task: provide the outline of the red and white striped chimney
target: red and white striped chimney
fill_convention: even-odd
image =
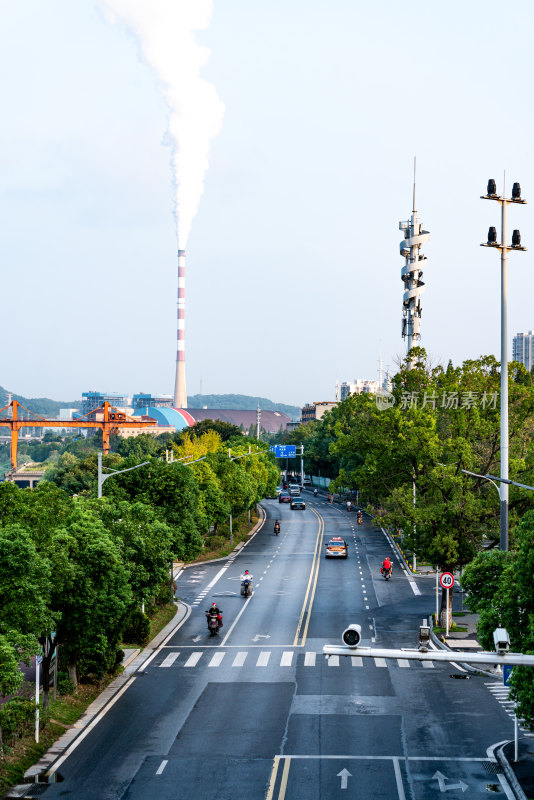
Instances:
[[[185,371],[185,250],[178,250],[178,289],[177,312],[177,346],[176,369],[176,375],[174,395],[174,408],[187,408],[186,374]]]

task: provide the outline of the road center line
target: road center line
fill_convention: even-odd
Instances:
[[[253,596],[254,595],[250,595],[244,603],[243,607],[235,619],[232,625],[228,631],[222,642],[220,646],[224,646],[230,635],[234,629],[241,616],[244,612]]]
[[[161,775],[163,772],[168,762],[168,760],[163,760],[158,768],[157,772],[156,770],[156,775]]]

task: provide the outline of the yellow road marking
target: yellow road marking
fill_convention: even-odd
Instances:
[[[291,758],[286,758],[283,771],[282,776],[278,798],[278,800],[284,800],[285,796],[288,779],[289,771],[291,763]]]
[[[274,794],[274,790],[280,759],[277,757],[275,757],[271,773],[268,790],[266,797],[266,800],[272,800]]]
[[[321,546],[324,527],[324,521],[321,515],[311,508],[312,511],[317,517],[319,524],[310,574],[305,596],[294,640],[293,646],[303,646],[305,642],[308,628],[309,622],[318,576],[320,561]],[[304,634],[301,643],[298,642],[306,610],[308,611]],[[308,605],[308,598],[311,599]]]

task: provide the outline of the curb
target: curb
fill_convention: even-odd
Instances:
[[[476,668],[470,664],[462,661],[459,658],[457,662],[463,669],[471,674],[497,679],[498,677],[495,673],[491,673],[482,669]],[[432,641],[439,649],[448,651],[456,654],[456,651],[455,651],[439,639],[431,629],[430,636]],[[459,656],[465,655],[465,653],[458,653]]]
[[[41,758],[24,773],[24,778],[31,778],[43,773],[47,775],[51,774],[57,761],[61,758],[66,756],[69,748],[76,745],[76,740],[89,728],[95,727],[116,699],[119,692],[125,691],[133,680],[137,671],[155,656],[157,651],[162,645],[188,618],[192,608],[182,601],[175,601],[178,607],[176,614],[173,618],[154,638],[143,650],[139,650],[129,660],[123,672],[108,685],[103,691],[87,708],[83,715],[63,734],[58,738]],[[30,788],[33,784],[21,784],[12,787],[5,795],[6,798],[25,797]]]
[[[528,800],[508,760],[504,754],[504,747],[508,745],[511,741],[507,741],[495,750],[495,755],[499,764],[502,768],[508,782],[514,793],[517,800]]]

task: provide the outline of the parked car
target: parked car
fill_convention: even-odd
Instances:
[[[290,506],[291,509],[298,509],[305,510],[306,506],[305,502],[301,497],[297,497],[293,496],[295,497],[291,497],[291,501]]]

